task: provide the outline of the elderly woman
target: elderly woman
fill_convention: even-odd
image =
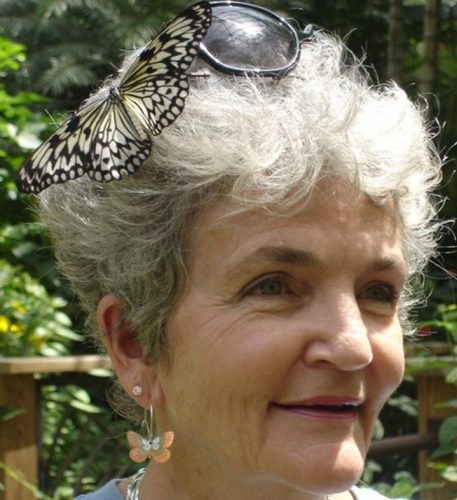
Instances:
[[[132,460],[152,459],[132,478],[113,480],[97,492],[81,497],[90,500],[206,500],[355,500],[381,498],[376,492],[354,486],[361,476],[377,415],[403,375],[403,335],[410,330],[406,313],[411,303],[411,284],[434,251],[436,227],[430,193],[439,180],[440,164],[424,125],[422,114],[396,85],[372,86],[358,62],[351,58],[340,41],[319,31],[299,40],[292,27],[272,13],[247,4],[217,2],[196,4],[179,17],[153,42],[127,60],[119,76],[71,118],[28,162],[19,181],[24,189],[36,192],[54,183],[41,194],[41,215],[51,229],[61,268],[73,284],[110,357],[123,393],[113,398],[118,410],[144,425],[139,434],[129,432]],[[143,77],[152,72],[150,85],[161,98],[147,97]],[[143,105],[132,99],[143,92]],[[166,52],[171,39],[178,49]]]

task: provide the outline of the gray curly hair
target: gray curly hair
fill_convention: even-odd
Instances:
[[[313,40],[303,45],[300,62],[290,75],[281,79],[221,76],[214,74],[209,78],[191,78],[191,89],[181,116],[154,139],[151,156],[134,175],[107,184],[94,182],[87,177],[47,188],[40,196],[40,215],[51,230],[60,267],[79,295],[92,331],[96,333],[95,312],[102,295],[113,293],[123,301],[126,317],[150,360],[158,360],[167,348],[166,325],[170,310],[178,299],[186,277],[185,241],[195,214],[213,200],[224,196],[238,200],[240,207],[251,208],[261,206],[282,213],[304,206],[318,181],[326,176],[336,176],[355,186],[359,193],[379,203],[394,199],[402,222],[404,250],[410,278],[419,275],[436,248],[436,204],[431,193],[440,180],[441,163],[424,120],[424,110],[413,104],[396,84],[372,85],[363,67],[348,51],[338,38],[318,32]]]

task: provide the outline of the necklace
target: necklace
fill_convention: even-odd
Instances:
[[[126,500],[139,500],[139,491],[142,480],[146,470],[146,468],[141,468],[133,477],[128,486]]]
[[[132,478],[127,489],[127,493],[126,500],[139,500],[139,491],[141,484],[143,478],[146,470],[146,468],[141,468]],[[333,500],[331,496],[326,496],[326,500]]]

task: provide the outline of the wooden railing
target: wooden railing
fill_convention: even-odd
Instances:
[[[37,374],[85,372],[98,368],[110,368],[108,357],[93,355],[85,355],[54,358],[0,358],[0,407],[18,407],[24,411],[11,420],[0,422],[0,484],[4,484],[5,490],[0,492],[0,500],[32,500],[36,498],[33,492],[26,484],[38,486],[39,443],[38,386]],[[386,439],[373,443],[368,456],[374,458],[387,454],[414,452],[420,451],[420,482],[437,481],[427,464],[427,451],[437,446],[437,435],[436,430],[439,422],[451,414],[451,409],[435,408],[435,403],[457,398],[457,388],[445,383],[442,373],[430,372],[417,376],[419,411],[418,434]],[[421,494],[421,500],[443,500],[450,497],[450,490],[425,490]]]
[[[4,485],[4,491],[0,491],[0,500],[35,500],[35,494],[25,486],[25,482],[38,486],[39,436],[38,394],[36,374],[75,372],[87,372],[96,368],[105,368],[110,367],[109,361],[106,357],[95,355],[84,355],[53,358],[34,357],[24,358],[0,358],[0,406],[20,408],[22,412],[13,419],[0,422],[0,483]],[[18,473],[22,480],[18,480]]]

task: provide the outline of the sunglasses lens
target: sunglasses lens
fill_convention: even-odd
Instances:
[[[232,68],[241,71],[245,70],[278,71],[288,68],[296,61],[298,54],[298,38],[294,30],[285,21],[271,13],[240,5],[212,5],[213,21],[202,43],[203,49],[215,63],[228,69]]]

